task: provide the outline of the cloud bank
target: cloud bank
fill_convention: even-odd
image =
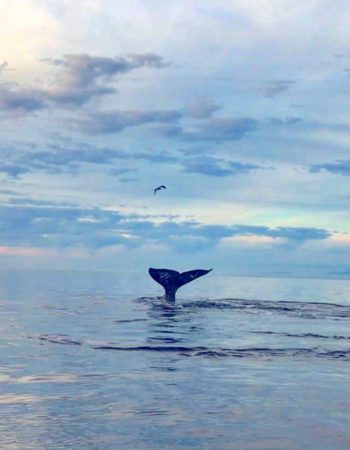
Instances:
[[[61,206],[47,206],[19,205],[15,203],[0,206],[0,246],[14,246],[55,248],[78,247],[97,249],[117,245],[122,245],[128,248],[140,247],[150,242],[166,245],[176,250],[180,250],[190,242],[193,249],[202,250],[218,245],[221,239],[236,236],[263,236],[275,239],[282,239],[297,244],[312,240],[325,240],[331,236],[330,231],[314,228],[284,227],[271,228],[264,226],[236,225],[227,226],[219,225],[207,225],[194,221],[175,222],[171,221],[153,222],[144,215],[136,214],[126,215],[119,212],[108,211],[97,208],[90,209]]]

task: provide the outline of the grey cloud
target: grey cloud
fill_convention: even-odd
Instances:
[[[126,73],[138,68],[145,67],[160,68],[165,67],[170,64],[165,62],[164,58],[154,53],[148,53],[144,54],[131,54],[125,57],[115,57],[115,58],[95,56],[91,56],[87,54],[67,54],[61,59],[52,59],[48,58],[41,60],[63,69],[63,73],[59,74],[59,79],[67,84],[71,86],[86,86],[94,84],[99,78],[110,78],[120,73]]]
[[[157,124],[154,128],[157,132],[166,137],[171,138],[177,138],[181,137],[183,133],[183,129],[181,125],[172,123],[164,123],[160,124]]]
[[[153,153],[137,152],[129,156],[133,158],[137,160],[143,159],[141,160],[147,161],[151,163],[167,164],[180,163],[180,158],[167,152],[164,151],[160,153],[155,152]]]
[[[26,207],[12,206],[7,208],[2,206],[0,209],[0,215],[2,218],[0,226],[1,236],[1,242],[10,245],[30,245],[30,246],[62,248],[69,246],[84,246],[92,248],[97,248],[122,242],[123,238],[113,232],[113,220],[118,220],[120,214],[111,214],[105,215],[97,210],[83,210],[68,208],[60,208]],[[83,221],[87,216],[89,220]]]
[[[158,55],[151,53],[144,54],[135,54],[124,57],[111,58],[107,57],[91,56],[87,54],[70,54],[66,55],[61,59],[44,59],[43,61],[55,66],[59,69],[56,79],[52,86],[47,89],[45,93],[48,98],[56,102],[80,105],[94,97],[114,93],[115,88],[104,85],[113,80],[117,75],[126,73],[142,67],[146,67],[161,68],[167,65],[163,58]]]
[[[350,268],[346,268],[342,270],[332,271],[329,272],[330,275],[343,276],[347,278],[350,276]]]
[[[139,180],[137,179],[139,178],[133,177],[122,177],[124,178],[120,178],[120,181],[124,183],[133,183]]]
[[[96,56],[91,56],[87,54],[69,54],[59,59],[44,58],[42,61],[51,65],[55,68],[56,72],[54,79],[39,89],[17,85],[11,86],[4,84],[0,87],[0,109],[6,112],[13,111],[20,113],[28,113],[45,108],[51,103],[63,106],[81,106],[93,98],[115,93],[115,87],[110,85],[118,75],[124,74],[143,67],[156,68],[162,68],[169,65],[161,56],[151,53],[133,54],[123,57],[117,57],[113,58]],[[6,66],[4,62],[0,67],[0,72]]]
[[[132,172],[136,172],[137,170],[138,169],[130,168],[112,168],[108,173],[109,175],[114,176],[124,175],[129,173]],[[133,178],[132,178],[133,180],[135,179]],[[128,179],[127,177],[126,179]],[[124,179],[125,181],[125,178]]]
[[[144,67],[163,68],[172,64],[167,61],[161,56],[151,52],[139,54],[132,53],[128,55],[129,64],[135,68],[140,67]]]
[[[66,149],[58,145],[52,146],[52,151],[46,151],[36,152],[29,156],[31,160],[35,160],[42,164],[64,165],[68,165],[75,162],[82,162],[96,164],[105,164],[110,162],[121,155],[121,151],[103,148],[99,148],[87,146],[85,148],[73,149]]]
[[[210,117],[215,112],[222,108],[221,106],[207,99],[203,98],[196,98],[190,102],[185,108],[185,112],[192,117],[196,119],[202,119]]]
[[[7,149],[0,151],[0,155],[5,162],[0,165],[0,172],[4,173],[12,177],[17,177],[25,173],[40,170],[53,174],[76,171],[80,165],[85,163],[96,164],[106,164],[110,163],[117,158],[122,159],[124,154],[116,150],[94,148],[86,146],[85,148],[73,149],[67,149],[58,145],[54,145],[51,150],[37,151],[28,151],[13,149]]]
[[[86,103],[94,97],[96,97],[115,93],[117,91],[114,88],[105,86],[89,86],[81,88],[82,87],[65,87],[61,86],[53,88],[48,91],[42,93],[43,97],[45,97],[49,100],[61,105],[61,106],[68,105],[80,106]]]
[[[193,221],[181,222],[167,221],[160,223],[153,222],[143,215],[124,215],[118,212],[106,211],[96,208],[90,209],[50,206],[22,206],[18,205],[0,205],[0,245],[8,245],[15,246],[24,245],[51,248],[77,247],[96,248],[106,247],[119,244],[129,247],[140,246],[148,242],[161,242],[171,247],[175,250],[181,250],[185,241],[195,243],[193,250],[206,249],[219,243],[221,239],[234,236],[248,236],[252,235],[267,236],[275,238],[283,238],[295,244],[300,244],[308,240],[321,240],[326,239],[331,235],[327,230],[312,228],[283,227],[275,228],[260,226],[236,225],[229,226],[217,225],[205,225]]]
[[[252,164],[237,162],[228,162],[228,164],[233,174],[246,173],[250,171],[250,170],[263,169],[263,167]]]
[[[3,173],[11,177],[16,178],[21,175],[27,172],[28,172],[28,168],[22,165],[13,163],[14,164],[10,163],[4,162],[6,163],[0,163],[0,173]]]
[[[0,149],[0,157],[4,161],[0,166],[0,172],[4,173],[10,177],[17,178],[26,173],[40,171],[50,174],[75,173],[83,166],[90,164],[104,166],[105,172],[111,176],[118,176],[121,181],[134,181],[135,177],[119,177],[136,171],[141,161],[151,164],[163,164],[177,166],[178,170],[214,177],[223,177],[231,175],[245,174],[253,170],[264,169],[264,167],[252,164],[210,157],[196,157],[164,151],[152,151],[147,152],[141,151],[128,152],[106,148],[101,148],[80,144],[72,148],[63,146],[59,144],[50,144],[47,150],[37,150],[30,147],[26,150],[11,148]]]
[[[322,171],[326,172],[343,175],[344,176],[350,176],[350,160],[338,160],[332,163],[325,163],[313,165],[310,168],[310,172],[315,173],[324,172]]]
[[[48,58],[42,59],[42,61],[62,69],[62,72],[58,76],[61,81],[65,80],[66,84],[73,86],[86,86],[94,83],[101,78],[109,78],[121,73],[125,73],[137,68],[144,66],[155,67],[164,67],[165,64],[160,63],[164,60],[159,56],[154,54],[138,55],[131,55],[127,57],[119,57],[113,58],[107,57],[93,56],[86,54],[67,54],[61,59],[54,59]]]
[[[16,191],[8,189],[0,189],[0,194],[3,195],[10,196],[8,195],[13,196],[19,195]]]
[[[121,176],[137,170],[135,167],[114,167],[115,162],[118,161],[128,164],[128,162],[145,161],[149,163],[164,164],[168,164],[181,163],[180,158],[165,151],[161,152],[137,152],[129,153],[118,150],[94,147],[80,143],[73,147],[66,147],[59,144],[49,145],[47,150],[34,150],[30,147],[26,150],[14,148],[4,148],[0,149],[0,157],[3,162],[0,165],[0,173],[4,173],[10,177],[16,178],[26,173],[37,171],[43,171],[50,174],[71,173],[76,173],[83,164],[105,165],[107,173],[112,176]]]
[[[272,125],[285,126],[293,125],[298,124],[303,122],[303,119],[299,117],[293,116],[287,116],[289,117],[282,118],[270,117],[268,120]]]
[[[44,100],[40,98],[41,96],[40,92],[36,90],[24,89],[17,89],[13,86],[9,86],[4,84],[5,85],[0,86],[0,110],[4,111],[8,113],[24,113],[33,112],[45,108],[47,105]]]
[[[192,141],[214,141],[219,142],[239,140],[248,133],[256,130],[258,126],[258,122],[251,118],[240,118],[220,117],[218,118],[213,118],[208,120],[204,120],[189,127],[182,127],[171,124],[167,127],[159,127],[158,130],[168,137],[174,137],[185,140]]]
[[[124,178],[120,178],[119,181],[121,181],[123,183],[134,183],[139,179],[135,177],[122,177]]]
[[[309,240],[323,240],[328,238],[332,235],[329,231],[321,229],[313,228],[308,228],[286,227],[278,227],[275,232],[276,237],[281,237],[292,241],[296,241],[301,242]],[[272,231],[271,236],[274,237],[274,233]]]
[[[274,81],[269,81],[265,83],[264,84],[261,88],[260,90],[263,94],[264,96],[268,98],[272,98],[281,93],[286,91],[295,85],[296,82],[293,80],[272,80]]]
[[[22,196],[18,193],[13,192],[11,197],[8,198],[7,202],[8,206],[19,206],[30,207],[41,207],[52,208],[54,207],[58,209],[77,208],[78,205],[76,203],[68,202],[53,203],[45,200],[40,200]]]
[[[128,127],[138,126],[151,123],[167,123],[175,121],[182,117],[182,113],[178,111],[174,110],[132,111],[117,110],[117,111],[104,112],[91,114],[88,115],[83,119],[76,121],[75,126],[78,130],[88,134],[99,134],[118,133]]]
[[[196,158],[192,158],[183,160],[182,163],[184,167],[186,172],[198,173],[201,174],[216,177],[223,177],[231,175],[236,175],[244,173],[247,173],[252,170],[261,169],[262,167],[250,164],[246,164],[238,162],[233,162],[227,161],[220,159],[208,157],[200,157]]]
[[[179,157],[170,153],[166,151],[158,152],[137,152],[129,153],[118,151],[114,151],[115,158],[122,160],[137,160],[137,161],[141,160],[146,161],[151,163],[166,164],[180,163]]]

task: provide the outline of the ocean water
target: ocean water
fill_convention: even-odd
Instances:
[[[222,277],[214,272],[182,288],[175,307],[167,306],[158,297],[162,289],[149,278],[145,267],[145,272],[126,273],[42,272],[11,271],[0,274],[0,449],[21,450],[63,449],[130,450],[156,449],[315,450],[350,450],[350,280],[283,279]]]

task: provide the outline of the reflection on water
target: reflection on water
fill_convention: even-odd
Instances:
[[[157,287],[139,274],[137,285],[132,274],[39,273],[14,272],[1,275],[0,292],[0,448],[13,449],[173,449],[226,449],[247,450],[350,449],[349,361],[350,357],[350,283],[345,281],[260,279],[214,277],[197,283],[180,293],[187,296],[174,305],[165,305],[157,297]]]

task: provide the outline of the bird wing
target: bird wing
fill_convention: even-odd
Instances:
[[[166,189],[166,186],[162,185],[158,186],[158,187],[154,189],[154,194],[155,196],[157,191],[162,189]]]

